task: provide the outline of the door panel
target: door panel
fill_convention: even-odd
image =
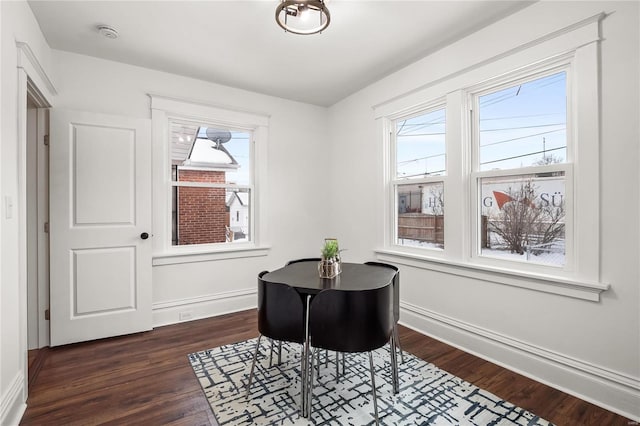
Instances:
[[[75,133],[73,140],[73,169],[76,173],[73,177],[74,190],[72,194],[72,201],[74,205],[74,221],[76,225],[84,224],[103,225],[135,223],[134,212],[136,183],[135,168],[135,154],[136,134],[132,129],[117,129],[73,124],[72,129]],[[105,174],[110,175],[109,179],[103,179]],[[93,197],[94,192],[101,196]]]
[[[149,330],[152,325],[151,302],[151,241],[141,239],[140,234],[144,232],[151,234],[151,159],[150,120],[55,109],[51,111],[50,130],[50,176],[51,346]]]
[[[73,311],[74,319],[81,316],[108,312],[125,311],[136,309],[135,247],[121,247],[117,248],[72,250],[73,259],[72,288],[74,304]],[[106,281],[108,286],[102,285]]]

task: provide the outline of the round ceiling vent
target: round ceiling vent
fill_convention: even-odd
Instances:
[[[110,26],[106,25],[98,25],[97,28],[98,32],[103,36],[110,39],[117,39],[118,37],[118,33],[116,29]]]

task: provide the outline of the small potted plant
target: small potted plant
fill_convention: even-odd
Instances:
[[[322,259],[318,265],[318,271],[321,278],[333,278],[341,272],[340,250],[336,239],[326,239],[323,247],[321,251]]]

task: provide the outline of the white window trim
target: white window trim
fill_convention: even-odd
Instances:
[[[387,246],[397,246],[409,251],[415,251],[417,254],[428,250],[434,256],[444,256],[444,250],[435,248],[413,248],[397,244],[398,238],[397,226],[398,214],[398,195],[397,190],[399,186],[406,185],[414,185],[436,183],[442,183],[446,200],[446,192],[449,161],[449,154],[447,140],[445,137],[445,173],[442,175],[436,175],[410,179],[399,179],[397,176],[397,161],[396,157],[397,151],[397,142],[395,122],[399,119],[406,119],[441,109],[445,109],[445,127],[449,121],[447,117],[446,98],[441,98],[430,102],[419,105],[408,111],[388,117],[389,141],[390,146],[389,151],[390,190],[388,195],[389,205],[393,206],[389,214],[390,228],[393,234],[389,236]],[[445,238],[445,250],[446,248],[446,236]]]
[[[388,249],[375,250],[378,260],[405,265],[427,270],[445,273],[452,275],[523,288],[571,297],[596,302],[600,300],[600,294],[610,288],[609,284],[594,281],[566,279],[548,275],[531,273],[526,273],[512,269],[477,265],[429,256]]]
[[[470,195],[470,211],[475,212],[475,217],[471,218],[470,242],[471,246],[470,257],[466,260],[472,263],[492,267],[503,267],[516,261],[508,261],[480,254],[479,229],[479,213],[481,209],[479,202],[479,182],[482,178],[505,177],[518,177],[523,175],[559,171],[564,172],[565,182],[565,199],[572,201],[566,204],[565,223],[565,264],[561,266],[546,265],[524,262],[520,262],[514,267],[524,272],[539,273],[562,276],[566,278],[571,277],[575,267],[574,243],[576,218],[574,206],[575,204],[573,164],[575,157],[576,130],[573,107],[575,89],[572,86],[573,52],[529,67],[522,68],[511,74],[507,74],[463,91],[467,97],[467,108],[471,111],[469,143],[465,144],[472,161],[469,183]],[[478,113],[477,101],[480,96],[516,84],[518,80],[524,78],[528,81],[552,74],[557,72],[565,72],[567,80],[567,97],[571,99],[567,106],[567,126],[566,133],[567,157],[564,163],[499,170],[479,171],[479,129],[475,127]]]
[[[270,248],[265,243],[265,216],[267,208],[264,188],[267,184],[267,150],[269,117],[266,115],[210,105],[198,102],[192,102],[150,94],[153,136],[153,151],[154,195],[153,199],[154,231],[153,266],[161,265],[260,256],[265,256]],[[239,187],[251,189],[250,214],[250,228],[253,232],[251,241],[231,244],[206,244],[183,246],[171,246],[171,188],[176,185],[172,184],[169,166],[169,122],[181,120],[210,123],[237,129],[244,129],[252,133],[251,149],[252,157],[252,185],[236,185]],[[186,183],[186,186],[198,186],[213,187],[217,184]]]
[[[600,275],[599,158],[599,77],[598,62],[600,34],[599,25],[605,14],[599,14],[513,49],[484,62],[425,85],[416,90],[373,106],[384,149],[385,194],[383,247],[375,251],[379,259],[486,281],[594,301],[600,300],[600,293],[610,288],[609,283],[602,283]],[[517,264],[501,262],[494,264],[491,259],[478,262],[473,250],[475,241],[473,185],[469,174],[473,164],[470,121],[465,103],[470,89],[507,73],[511,75],[556,62],[566,62],[570,57],[571,77],[570,103],[576,110],[567,112],[577,118],[568,122],[567,134],[575,140],[570,164],[565,167],[567,188],[574,200],[572,211],[572,258],[567,260],[570,266],[558,271],[552,267],[522,268]],[[395,225],[393,175],[391,154],[392,150],[390,132],[394,119],[407,115],[429,104],[425,100],[442,98],[443,93],[447,93],[447,181],[445,185],[445,251],[441,254],[423,250],[414,250],[394,245]],[[462,197],[452,197],[451,186],[462,192]]]

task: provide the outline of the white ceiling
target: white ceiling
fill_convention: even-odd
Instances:
[[[381,1],[331,0],[328,4],[331,15],[331,25],[321,34],[302,36],[284,32],[275,22],[276,0],[244,1],[85,1],[29,0],[30,5],[49,44],[53,48],[159,70],[293,100],[324,106],[329,106],[362,88],[436,50],[530,4],[524,1]],[[121,36],[113,41],[100,36],[95,28],[99,24],[107,24],[116,28]]]

